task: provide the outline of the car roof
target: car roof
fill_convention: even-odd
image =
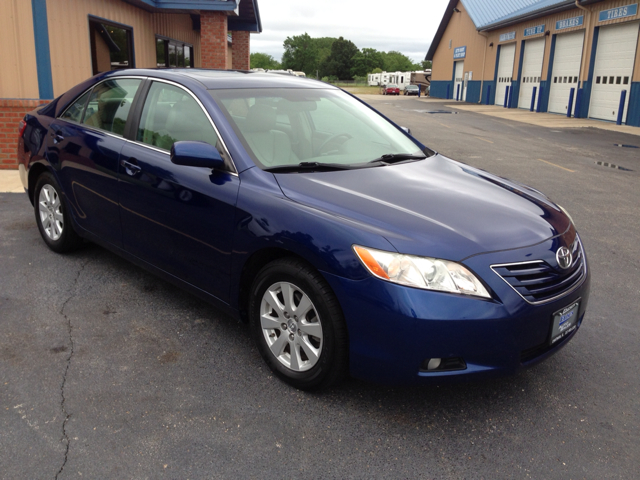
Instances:
[[[181,68],[177,69],[126,69],[110,73],[117,76],[126,75],[141,75],[174,80],[178,82],[185,77],[198,81],[207,89],[224,89],[233,88],[237,89],[252,88],[308,88],[337,89],[334,86],[314,79],[285,74],[236,70],[190,69]]]

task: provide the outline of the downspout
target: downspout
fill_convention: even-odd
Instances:
[[[477,32],[485,38],[484,46],[483,63],[481,82],[480,97],[478,101],[478,105],[482,103],[483,90],[484,78],[485,74],[486,54],[488,35],[488,33],[482,32]]]

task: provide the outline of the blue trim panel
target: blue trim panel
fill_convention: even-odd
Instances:
[[[591,92],[597,49],[600,27],[595,27],[594,30],[589,68],[588,80],[583,81],[583,93],[581,101],[579,116],[574,115],[579,118],[587,118],[589,112]]]
[[[473,103],[478,103],[481,99],[480,100],[481,88],[481,80],[471,80],[466,83],[467,85],[466,102]]]
[[[260,33],[261,31],[260,27],[257,23],[253,23],[237,21],[232,21],[235,17],[228,17],[228,31],[241,31],[256,32]]]
[[[541,101],[541,105],[540,112],[548,112],[548,107],[550,95],[550,88],[552,80],[553,68],[557,36],[558,35],[554,34],[551,39],[551,43],[549,61],[546,81],[541,81],[540,84],[541,92],[540,90]]]
[[[39,99],[54,99],[51,65],[47,14],[46,0],[32,0],[32,11],[36,59],[39,94]]]
[[[501,45],[498,45],[496,52],[495,70],[494,75],[494,84],[493,93],[491,93],[491,96],[493,100],[492,105],[496,105],[496,94],[495,90],[497,89],[497,83],[499,64],[501,49]]]
[[[630,92],[627,114],[626,124],[633,126],[640,127],[640,82],[632,82]]]
[[[485,81],[483,87],[481,102],[482,104],[495,105],[496,85],[496,80],[492,81]],[[488,88],[492,88],[489,94],[489,103],[487,103],[487,92]]]
[[[188,9],[228,11],[232,11],[237,8],[237,4],[235,1],[207,0],[137,0],[147,5],[155,8],[178,9]]]
[[[539,98],[538,102],[540,103],[540,108],[539,112],[543,112],[544,113],[548,112],[548,106],[550,94],[550,88],[551,82],[548,80],[541,80],[539,90]],[[537,103],[536,105],[536,112],[537,110]]]
[[[510,103],[509,108],[518,108],[519,98],[519,93],[522,74],[524,56],[526,43],[525,44],[525,40],[521,40],[521,50],[520,54],[518,71],[517,80],[515,81],[512,80],[511,84]]]
[[[451,81],[436,81],[432,80],[430,84],[430,96],[434,98],[440,98],[447,99],[447,87],[451,88]]]

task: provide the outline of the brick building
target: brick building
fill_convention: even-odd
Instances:
[[[0,71],[0,169],[17,169],[16,151],[18,124],[25,113],[51,100],[92,75],[106,71],[124,68],[183,68],[250,69],[250,33],[260,33],[262,29],[257,0],[1,0],[0,15],[4,25],[0,32],[0,43],[3,47],[3,67]]]

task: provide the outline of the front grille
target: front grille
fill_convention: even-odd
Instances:
[[[546,261],[540,260],[510,264],[495,265],[491,267],[498,275],[529,303],[536,304],[547,302],[573,291],[584,279],[586,272],[586,265],[583,251],[578,236],[571,247],[573,262],[569,268],[565,270],[549,265]]]

